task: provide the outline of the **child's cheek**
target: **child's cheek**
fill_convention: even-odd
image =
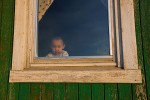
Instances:
[[[52,51],[55,52],[55,49],[53,47]]]

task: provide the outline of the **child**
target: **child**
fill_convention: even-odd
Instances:
[[[52,52],[51,52],[46,56],[49,57],[59,57],[68,56],[70,55],[66,52],[68,51],[64,51],[65,45],[63,39],[60,37],[56,37],[52,39],[51,44],[51,48]]]

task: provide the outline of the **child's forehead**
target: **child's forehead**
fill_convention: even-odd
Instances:
[[[54,39],[53,38],[52,43],[63,43],[63,40],[61,39]]]

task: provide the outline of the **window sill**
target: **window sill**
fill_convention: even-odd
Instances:
[[[86,70],[84,69],[81,70],[81,68],[79,69],[73,70],[75,69],[66,69],[68,70],[61,68],[60,70],[59,68],[57,69],[51,68],[53,69],[36,69],[32,68],[21,71],[11,71],[10,73],[10,77],[9,82],[13,83],[14,82],[61,82],[78,83],[142,83],[141,72],[141,70],[126,70],[119,68],[115,67],[112,68],[92,68],[91,70],[87,69]]]

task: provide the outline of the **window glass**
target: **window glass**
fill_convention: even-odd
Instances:
[[[62,56],[99,56],[110,55],[110,43],[109,32],[108,11],[108,0],[54,0],[50,7],[48,8],[46,12],[43,16],[38,23],[38,57],[48,57],[52,55],[58,54]],[[60,54],[59,52],[63,52],[61,50],[64,52]],[[43,10],[45,9],[43,6]]]

